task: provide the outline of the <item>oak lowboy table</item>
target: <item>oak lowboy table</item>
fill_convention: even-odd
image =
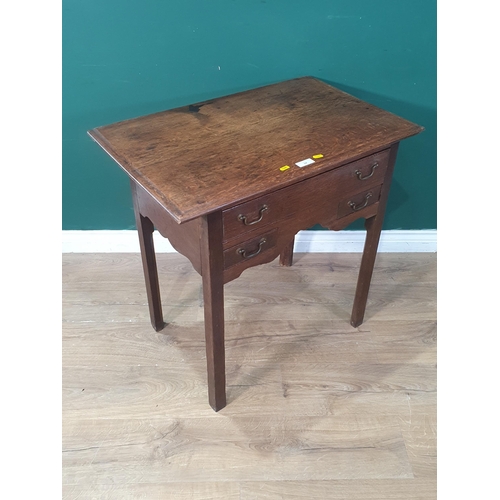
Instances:
[[[224,313],[223,285],[240,275],[247,268],[272,261],[279,255],[281,266],[292,266],[294,238],[297,232],[318,223],[329,229],[340,230],[358,218],[365,218],[367,232],[350,323],[356,327],[362,323],[399,141],[423,131],[421,127],[367,103],[311,77],[304,77],[93,129],[88,134],[129,174],[152,324],[157,332],[164,327],[152,234],[155,226],[177,251],[187,257],[202,277],[203,289],[209,403],[216,412],[226,405],[225,382]]]

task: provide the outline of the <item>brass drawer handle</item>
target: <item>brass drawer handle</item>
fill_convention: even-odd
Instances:
[[[362,181],[368,179],[373,176],[375,170],[378,166],[378,163],[375,163],[371,168],[370,174],[364,177],[363,178],[362,173],[360,170],[356,170],[355,173],[356,174],[358,179]]]
[[[348,204],[351,208],[354,211],[358,211],[366,207],[368,203],[369,198],[372,196],[372,192],[368,192],[370,193],[367,193],[362,204],[358,205],[356,205],[356,203],[352,201],[349,201]]]
[[[250,226],[255,224],[261,221],[262,220],[264,211],[268,210],[268,206],[267,205],[263,205],[261,209],[259,211],[259,218],[251,222],[247,222],[247,218],[246,216],[242,214],[238,215],[238,220],[242,221],[245,225]]]
[[[261,239],[258,244],[258,248],[255,252],[248,254],[247,254],[245,249],[241,248],[240,247],[237,251],[244,259],[253,257],[257,255],[261,252],[263,245],[267,242],[266,238],[261,238]]]

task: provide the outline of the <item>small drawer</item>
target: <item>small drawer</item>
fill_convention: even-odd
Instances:
[[[351,214],[362,210],[378,201],[380,195],[381,185],[379,185],[371,189],[349,196],[341,201],[338,206],[337,217],[338,219]]]
[[[284,206],[284,202],[281,197],[282,190],[278,191],[247,202],[227,210],[223,211],[223,228],[225,241],[251,231],[257,230],[275,222],[283,217]]]
[[[276,245],[277,235],[277,229],[273,229],[273,230],[262,233],[244,242],[229,248],[224,251],[224,267],[225,269],[238,264],[244,264],[254,265],[259,264],[260,256],[265,255],[267,251],[271,249]]]
[[[388,164],[389,154],[389,150],[385,150],[353,162],[352,162],[333,171],[335,178],[335,183],[342,187],[342,192],[358,192],[364,189],[383,184]]]

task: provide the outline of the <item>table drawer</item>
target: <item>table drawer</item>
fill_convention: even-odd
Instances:
[[[367,207],[377,202],[379,199],[381,188],[381,184],[365,191],[350,195],[342,200],[338,205],[337,216],[337,220],[343,217],[362,210]]]
[[[314,218],[315,213],[323,214],[325,209],[337,200],[347,197],[352,193],[358,193],[364,189],[379,185],[383,182],[388,162],[389,150],[384,150],[305,180],[279,190],[241,204],[223,211],[223,228],[225,241],[233,239],[252,231],[291,217],[297,216],[306,219],[310,216]]]
[[[358,192],[366,188],[383,184],[388,164],[389,154],[389,150],[385,150],[380,152],[350,163],[332,171],[332,179],[341,190],[344,193]]]
[[[265,254],[276,246],[277,236],[277,228],[254,236],[248,240],[224,250],[224,270],[235,265],[257,265],[263,256],[264,260],[267,256]]]
[[[286,216],[286,206],[280,192],[290,189],[286,188],[258,198],[242,204],[227,210],[223,211],[223,232],[225,241],[243,234],[260,229],[281,219]]]

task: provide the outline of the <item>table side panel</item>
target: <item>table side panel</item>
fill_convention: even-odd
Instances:
[[[201,218],[195,219],[179,225],[168,212],[141,186],[137,185],[137,193],[140,213],[144,216],[149,218],[162,236],[169,239],[172,246],[180,253],[188,258],[197,272],[201,275],[201,260],[200,249],[201,227]]]

